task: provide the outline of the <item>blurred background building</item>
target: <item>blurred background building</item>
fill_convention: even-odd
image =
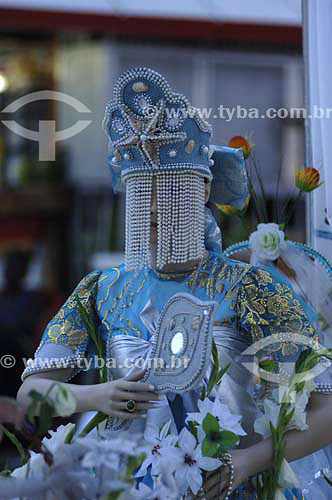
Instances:
[[[123,199],[112,193],[106,158],[106,140],[102,125],[105,104],[111,96],[114,82],[122,72],[132,66],[150,66],[165,75],[174,89],[184,93],[196,106],[213,110],[209,120],[214,129],[213,144],[225,144],[234,135],[249,136],[254,144],[271,212],[275,206],[278,172],[282,168],[279,190],[279,207],[294,192],[293,165],[302,166],[304,161],[304,126],[301,118],[234,118],[230,120],[213,117],[221,105],[230,108],[257,108],[262,115],[268,108],[303,108],[303,72],[300,0],[190,0],[159,2],[148,0],[38,0],[0,0],[0,218],[0,286],[3,291],[0,307],[0,336],[18,336],[19,350],[31,355],[45,324],[81,277],[92,268],[115,265],[123,248]],[[90,125],[73,137],[56,143],[56,161],[38,161],[39,143],[12,132],[3,120],[14,120],[27,129],[39,131],[41,121],[56,120],[57,132],[72,126],[79,120],[91,120]],[[28,103],[11,113],[2,111],[17,99],[45,89],[63,92],[79,101],[91,111],[81,113],[68,104],[46,99]],[[246,217],[234,220],[217,214],[222,227],[225,246],[246,238],[252,229],[253,216],[250,209]],[[288,237],[300,241],[305,241],[305,206],[302,200],[290,222]],[[37,307],[24,327],[12,319],[25,316],[30,303]],[[23,263],[16,270],[13,261]]]

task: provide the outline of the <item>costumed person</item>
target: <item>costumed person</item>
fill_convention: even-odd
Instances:
[[[89,332],[79,313],[75,296],[79,296],[103,340],[105,359],[116,359],[117,364],[107,369],[109,382],[95,385],[67,384],[77,399],[77,411],[102,411],[110,416],[107,426],[115,431],[129,423],[133,432],[151,423],[159,425],[170,419],[178,432],[184,427],[187,413],[196,411],[207,355],[207,336],[211,332],[218,351],[220,366],[230,365],[219,388],[221,400],[235,413],[241,415],[246,435],[241,438],[240,446],[230,451],[228,464],[209,477],[204,486],[206,498],[254,500],[257,495],[251,477],[273,465],[273,449],[270,437],[262,440],[254,430],[254,422],[259,411],[252,385],[252,377],[240,360],[241,353],[249,346],[276,333],[297,332],[309,339],[315,338],[310,309],[274,271],[223,258],[220,231],[211,213],[205,206],[208,199],[218,204],[232,204],[240,208],[245,205],[248,193],[242,150],[210,146],[211,128],[182,94],[174,93],[165,79],[153,69],[133,68],[123,74],[115,85],[114,97],[106,109],[105,126],[112,149],[111,169],[114,189],[126,191],[125,263],[117,268],[93,271],[84,278],[47,327],[33,361],[23,373],[24,381],[18,395],[21,404],[28,405],[28,392],[33,388],[45,393],[54,380],[67,381],[83,368],[82,358],[93,354]],[[291,430],[286,433],[286,459],[292,461],[312,453],[332,440],[332,385],[324,388],[324,394],[312,393],[308,409],[308,431]],[[147,360],[156,353],[157,345],[163,354],[180,352],[189,359],[189,370],[182,367],[182,371],[167,367],[154,375],[156,382],[153,388],[134,365],[126,369],[126,360]],[[188,306],[199,311],[202,303],[210,306],[212,301],[216,306],[214,313],[203,320],[188,322]],[[302,351],[296,343],[286,352],[282,344],[272,353],[277,361],[293,362]],[[164,319],[165,305],[171,302],[174,309],[164,328],[160,328],[160,318]],[[285,498],[303,498],[300,488],[284,489]],[[150,482],[149,471],[142,481]],[[178,346],[172,346],[177,332]],[[44,364],[48,358],[53,364]]]

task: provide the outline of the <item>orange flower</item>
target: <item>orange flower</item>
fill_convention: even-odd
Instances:
[[[216,204],[217,208],[223,213],[228,216],[231,216],[240,215],[241,211],[241,210],[237,208],[230,205],[222,205]]]
[[[241,209],[235,207],[231,205],[224,205],[216,204],[216,207],[224,214],[228,216],[242,216],[246,211],[248,207],[250,199],[250,195],[248,195],[246,199],[244,207]]]
[[[301,191],[310,192],[318,188],[318,187],[324,183],[319,183],[320,177],[319,173],[316,168],[310,167],[304,167],[299,170],[294,169],[294,173],[295,183],[296,187]]]
[[[235,148],[241,148],[243,152],[244,158],[245,159],[247,159],[250,155],[252,148],[253,144],[250,143],[245,137],[241,136],[233,136],[228,142],[228,147]]]

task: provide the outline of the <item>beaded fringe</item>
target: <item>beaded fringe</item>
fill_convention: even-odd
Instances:
[[[151,201],[152,179],[152,174],[146,173],[129,178],[126,183],[126,222],[125,245],[125,266],[127,270],[137,270],[149,264],[150,262],[150,221]]]
[[[184,263],[190,260],[197,259],[203,255],[204,249],[205,207],[205,185],[203,177],[190,173],[169,172],[156,175],[157,219],[157,268],[161,269],[168,263]],[[152,179],[153,174],[139,174],[128,179],[126,183],[126,242],[125,265],[127,270],[137,270],[147,265],[151,265],[150,238],[150,222]]]

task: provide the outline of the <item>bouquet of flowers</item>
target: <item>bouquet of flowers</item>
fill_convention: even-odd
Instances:
[[[3,498],[24,497],[25,499],[58,500],[84,499],[127,500],[178,500],[189,495],[195,495],[200,491],[208,472],[230,466],[230,482],[227,496],[231,493],[233,472],[226,452],[235,447],[245,433],[240,424],[241,416],[232,414],[219,398],[218,387],[228,367],[220,368],[217,347],[213,344],[213,361],[208,379],[198,392],[199,396],[197,412],[187,414],[186,425],[178,435],[170,420],[160,426],[147,424],[144,436],[123,432],[99,431],[99,425],[108,415],[98,414],[78,435],[74,423],[59,427],[56,432],[51,431],[41,442],[38,452],[30,451],[28,457],[22,455],[22,466],[0,480],[0,493]],[[26,414],[30,424],[35,426],[35,435],[42,436],[50,428],[52,417],[56,415],[69,416],[76,411],[76,402],[73,396],[62,383],[54,383],[45,396],[35,391],[30,392],[31,403]],[[79,298],[77,297],[78,308],[88,328],[97,353],[102,356],[102,344]],[[142,481],[137,486],[134,477],[149,480],[149,485]],[[100,372],[101,383],[106,379],[105,371]],[[36,410],[40,416],[38,423],[34,422]],[[22,448],[16,439],[15,444]]]
[[[274,463],[272,468],[257,476],[255,483],[258,500],[287,500],[284,492],[284,488],[301,488],[296,476],[285,457],[285,433],[292,428],[303,431],[308,428],[306,420],[306,409],[310,394],[316,387],[315,383],[308,377],[308,372],[323,358],[332,360],[332,350],[316,348],[303,350],[295,365],[293,373],[288,375],[287,385],[282,385],[272,391],[272,398],[264,400],[264,414],[256,419],[254,427],[256,432],[265,438],[272,437],[272,444],[274,452]],[[274,368],[270,363],[270,370]]]
[[[187,414],[186,425],[177,436],[171,430],[171,421],[164,424],[161,429],[154,425],[148,425],[145,434],[145,440],[149,445],[146,456],[136,475],[138,477],[144,476],[149,472],[155,484],[172,484],[178,498],[183,497],[188,498],[188,494],[196,495],[201,491],[208,472],[215,471],[222,467],[227,467],[229,463],[227,452],[238,444],[241,436],[246,434],[240,424],[242,416],[231,413],[229,409],[220,399],[218,388],[222,378],[228,367],[220,369],[216,345],[213,343],[213,365],[209,379],[203,385],[198,403],[198,411]],[[230,495],[232,487],[232,470],[229,470],[230,480],[226,499]],[[140,485],[140,489],[154,498],[152,489],[149,493],[144,485]],[[174,497],[170,496],[161,497],[166,499]],[[150,496],[143,496],[139,498],[150,498]],[[167,479],[164,477],[166,472]]]

